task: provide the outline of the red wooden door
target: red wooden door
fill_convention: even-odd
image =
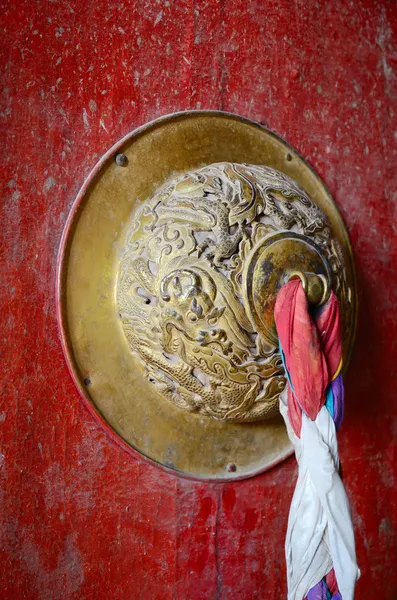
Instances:
[[[345,484],[351,501],[362,577],[357,588],[357,598],[388,600],[397,598],[397,527],[396,468],[397,258],[397,5],[391,1],[242,0],[138,1],[11,0],[3,3],[1,34],[2,60],[1,123],[2,133],[1,284],[0,307],[2,333],[0,435],[0,597],[6,599],[64,599],[226,600],[279,599],[287,596],[283,547],[289,506],[296,475],[296,463],[292,458],[264,475],[237,483],[209,484],[181,479],[131,456],[108,437],[85,408],[69,376],[58,338],[55,310],[55,264],[62,230],[77,190],[100,155],[129,130],[160,115],[189,108],[223,109],[260,121],[280,134],[307,158],[329,186],[350,230],[357,262],[361,306],[357,340],[348,378],[345,422],[339,437]]]

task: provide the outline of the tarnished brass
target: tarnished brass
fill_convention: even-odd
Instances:
[[[302,283],[302,286],[307,296],[309,303],[314,305],[321,306],[328,300],[331,292],[330,282],[328,278],[321,274],[297,272],[293,272],[289,278],[289,280],[300,279]]]
[[[124,331],[131,348],[144,361],[147,379],[163,397],[182,409],[227,421],[246,422],[272,417],[278,412],[279,395],[286,383],[278,347],[273,315],[275,299],[280,286],[297,274],[293,269],[304,268],[314,272],[311,276],[299,273],[310,301],[320,303],[329,293],[331,279],[344,309],[349,304],[341,249],[333,237],[327,219],[298,184],[283,173],[265,166],[230,163],[215,163],[169,181],[133,213],[126,239],[125,255],[121,263],[117,291],[117,304]]]
[[[273,318],[274,301],[280,286],[294,276],[301,276],[311,302],[324,303],[331,285],[340,299],[344,320],[345,364],[351,351],[357,310],[354,272],[350,244],[341,217],[320,179],[291,147],[261,126],[225,113],[197,112],[173,115],[147,125],[121,141],[104,157],[83,187],[67,224],[61,247],[58,282],[59,317],[62,340],[71,372],[82,394],[109,425],[130,446],[156,462],[192,477],[234,479],[253,475],[287,456],[291,450],[283,424],[277,413],[277,398],[284,385]],[[122,166],[116,155],[125,156]]]

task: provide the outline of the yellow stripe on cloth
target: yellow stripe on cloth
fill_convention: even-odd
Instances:
[[[337,368],[336,372],[332,378],[332,381],[336,379],[340,373],[343,365],[343,360],[342,357]]]

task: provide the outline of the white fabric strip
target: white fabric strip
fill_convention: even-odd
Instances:
[[[290,439],[294,446],[299,469],[298,478],[290,509],[285,549],[286,553],[288,588],[288,600],[303,600],[311,588],[315,585],[333,568],[343,600],[353,600],[355,583],[359,576],[359,571],[356,561],[354,535],[348,499],[338,472],[339,466],[338,448],[334,421],[324,405],[313,422],[303,412],[301,438],[297,438],[289,422],[286,390],[280,395],[280,411],[284,419]]]

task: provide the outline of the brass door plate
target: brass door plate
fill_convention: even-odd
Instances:
[[[186,412],[166,401],[147,380],[143,363],[130,351],[117,306],[117,281],[126,246],[126,237],[132,213],[169,180],[214,163],[231,163],[268,166],[284,173],[296,181],[328,219],[344,267],[342,304],[344,319],[345,365],[349,358],[355,334],[357,308],[355,275],[351,246],[343,221],[329,193],[317,175],[298,153],[277,136],[256,123],[226,113],[207,111],[193,111],[170,115],[150,123],[129,134],[108,151],[91,173],[78,195],[66,225],[60,248],[57,283],[58,316],[62,343],[70,371],[81,394],[109,432],[124,446],[165,467],[186,476],[204,479],[231,480],[252,476],[273,466],[291,454],[292,450],[281,417],[277,415],[267,420],[241,423],[219,421],[196,412]],[[247,260],[243,277],[246,285],[252,320],[270,343],[277,343],[271,313],[264,311],[264,307],[273,305],[275,292],[288,274],[282,272],[286,255],[301,256],[304,247],[304,269],[332,278],[332,260],[324,262],[315,245],[298,235],[290,233],[259,245]],[[302,267],[302,261],[291,259],[290,272]]]

